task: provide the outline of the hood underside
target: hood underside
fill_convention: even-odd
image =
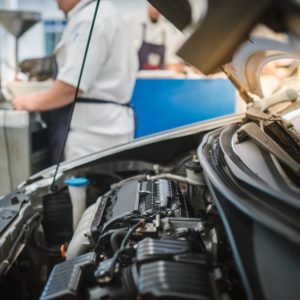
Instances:
[[[254,27],[259,23],[265,24],[275,32],[286,32],[290,31],[299,37],[299,24],[300,6],[297,1],[265,0],[230,0],[226,1],[218,0],[147,0],[153,5],[175,26],[180,30],[186,33],[187,38],[178,52],[178,55],[186,61],[196,67],[205,74],[209,74],[215,71],[221,66],[229,63],[232,59],[234,54],[241,44],[249,39],[249,35]]]
[[[226,1],[216,0],[147,0],[152,4],[179,29],[186,35],[186,39],[177,54],[184,60],[198,69],[203,73],[208,75],[216,71],[223,70],[238,88],[242,96],[248,103],[253,100],[246,93],[256,94],[259,98],[264,97],[260,83],[260,74],[263,67],[271,61],[283,58],[299,59],[299,48],[295,42],[299,37],[297,28],[299,24],[295,21],[299,6],[296,1],[254,0],[230,0]],[[273,30],[279,32],[293,31],[293,39],[285,44],[277,41],[264,39],[249,39],[249,35],[258,22],[268,25]]]

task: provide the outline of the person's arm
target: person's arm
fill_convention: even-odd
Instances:
[[[19,110],[34,111],[44,111],[62,107],[70,103],[74,100],[76,89],[74,86],[67,84],[61,81],[56,80],[51,88],[50,88],[45,91],[41,91],[32,93],[15,98],[12,103],[15,109]]]

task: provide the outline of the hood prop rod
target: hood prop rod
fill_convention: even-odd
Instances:
[[[94,13],[92,22],[85,51],[81,67],[80,73],[77,84],[73,102],[71,108],[68,119],[68,124],[66,134],[64,140],[63,146],[62,146],[60,154],[53,177],[53,181],[50,188],[50,191],[54,192],[57,190],[57,186],[55,184],[60,164],[63,158],[64,152],[69,131],[70,131],[70,127],[74,111],[75,106],[79,95],[81,81],[84,69],[91,40],[94,29],[94,27],[96,20],[101,0],[97,0],[96,8]]]

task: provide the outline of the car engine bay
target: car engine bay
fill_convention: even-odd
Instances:
[[[94,271],[94,277],[90,284],[94,281],[96,286],[88,290],[88,299],[133,299],[138,296],[144,299],[193,299],[201,296],[205,299],[211,299],[213,292],[211,273],[212,259],[217,260],[221,255],[219,247],[219,233],[215,228],[213,212],[209,213],[202,211],[203,217],[193,215],[189,198],[202,193],[201,185],[190,187],[184,197],[180,187],[181,182],[168,179],[129,179],[113,188],[85,212],[68,247],[67,254],[67,261],[55,267],[51,274],[41,299],[59,299],[57,295],[66,296],[79,290],[75,283],[82,281],[80,277],[89,276],[84,274]],[[199,212],[206,207],[204,203],[199,203]],[[194,162],[193,168],[199,169],[200,165]],[[96,253],[100,254],[100,265],[98,259]],[[180,274],[187,274],[184,280]],[[78,266],[82,269],[80,273]]]
[[[122,169],[149,168],[148,172],[126,177],[118,181],[122,172],[112,174],[108,171],[107,175],[83,174],[92,181],[88,189],[87,207],[73,233],[72,224],[72,207],[68,190],[64,184],[54,193],[49,194],[48,190],[40,191],[43,185],[37,181],[28,185],[28,190],[34,186],[36,190],[31,192],[31,199],[21,199],[17,193],[10,200],[19,203],[21,212],[15,220],[22,225],[29,215],[34,215],[25,225],[26,246],[15,230],[10,234],[23,242],[21,249],[19,244],[12,248],[8,238],[2,245],[3,257],[14,250],[23,252],[15,262],[13,258],[6,260],[14,262],[10,268],[5,269],[6,277],[1,283],[1,289],[12,295],[11,285],[23,287],[14,291],[18,299],[106,299],[218,299],[223,294],[231,293],[239,295],[244,294],[233,260],[223,227],[203,176],[203,172],[195,151],[188,148],[197,144],[198,138],[194,136],[184,137],[187,141],[184,147],[188,150],[186,155],[181,154],[182,149],[174,150],[175,154],[181,152],[172,165],[166,166],[150,163],[129,161],[106,163],[106,168]],[[39,290],[40,294],[28,294],[31,285],[35,285],[35,291]],[[27,272],[34,273],[28,282]],[[162,157],[167,149],[161,149]],[[163,169],[168,173],[160,173]],[[106,189],[105,193],[99,192]]]
[[[298,300],[300,293],[299,279],[300,275],[300,201],[300,119],[299,90],[279,92],[270,98],[253,94],[247,79],[252,80],[251,72],[241,82],[237,80],[246,69],[237,56],[235,60],[241,70],[223,68],[248,105],[245,114],[229,116],[190,125],[86,156],[42,171],[21,184],[16,191],[0,198],[0,283],[1,299],[40,300],[98,299],[107,300],[129,299],[148,300],[152,299],[179,300],[185,299],[204,300]],[[212,1],[202,25],[197,20],[193,33],[180,52],[186,61],[208,73],[232,59],[233,52],[248,36],[250,30],[270,9],[272,25],[286,25],[282,14],[279,19],[276,3],[285,7],[283,1],[248,1],[227,1]],[[160,1],[152,0],[170,19],[174,18],[179,29],[187,27],[181,0]],[[85,202],[75,202],[65,181],[73,178],[84,178],[88,183]],[[290,1],[285,11],[290,28],[299,34],[299,24],[294,17],[296,1]],[[76,206],[84,207],[75,223]],[[259,56],[265,59],[265,52],[272,52],[269,48]],[[232,45],[222,50],[219,44]],[[286,28],[280,26],[277,31],[284,32]],[[248,56],[244,56],[244,63],[249,62]],[[249,40],[249,44],[255,45],[255,40]],[[261,69],[251,68],[258,74]],[[264,66],[259,59],[257,65]],[[274,104],[285,104],[280,108]],[[280,48],[279,54],[287,49]]]
[[[244,121],[237,123],[230,119],[231,125],[210,130],[190,129],[190,133],[136,147],[86,164],[60,175],[55,192],[49,192],[51,178],[40,176],[31,179],[17,192],[2,198],[1,225],[1,257],[7,257],[0,264],[1,290],[14,299],[233,299],[251,299],[252,292],[255,300],[273,285],[274,279],[261,283],[260,274],[272,266],[273,255],[280,255],[280,260],[287,259],[286,265],[282,267],[279,280],[283,280],[291,271],[289,264],[297,258],[298,212],[298,175],[296,162],[292,166],[288,158],[258,142],[263,131],[273,142],[284,131],[287,138],[294,141],[294,147],[284,148],[290,159],[296,153],[299,146],[298,133],[291,124],[280,118],[273,120],[259,121],[264,128],[262,132],[256,127],[258,117],[264,116],[250,110]],[[82,214],[79,223],[73,228],[73,210],[68,188],[64,182],[66,178],[84,176],[90,181],[87,191],[86,208]],[[282,292],[293,297],[297,288],[296,279],[291,280],[288,276],[290,283]],[[273,249],[272,256],[267,253],[255,239],[263,239]],[[290,255],[281,257],[280,249],[287,243],[293,243]],[[275,245],[269,235],[280,236],[280,243]],[[271,261],[267,268],[256,260]],[[252,137],[247,126],[258,131]],[[153,160],[153,153],[160,153],[159,159]],[[268,127],[274,129],[267,134]],[[282,142],[281,150],[287,145]],[[245,155],[248,150],[251,155]]]

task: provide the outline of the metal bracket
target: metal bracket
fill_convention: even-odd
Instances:
[[[242,126],[242,127],[238,132],[238,140],[241,142],[245,140],[245,138],[249,138],[257,144],[261,148],[271,153],[279,160],[287,166],[293,171],[295,172],[298,177],[300,177],[300,164],[295,160],[283,149],[271,138],[253,122],[251,122]]]

